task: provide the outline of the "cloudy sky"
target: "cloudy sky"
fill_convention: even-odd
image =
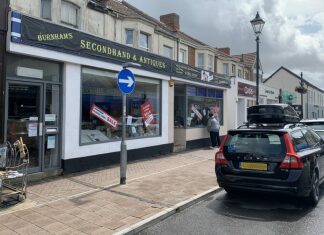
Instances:
[[[255,16],[257,11],[266,22],[260,40],[260,57],[264,73],[264,77],[268,77],[277,69],[282,65],[297,74],[303,73],[305,79],[324,90],[324,0],[126,0],[131,4],[150,15],[158,19],[160,15],[176,12],[180,17],[180,30],[214,47],[231,47],[231,54],[238,54],[256,51],[255,37],[250,22]]]

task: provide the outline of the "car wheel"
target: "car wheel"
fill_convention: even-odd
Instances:
[[[319,200],[319,177],[315,170],[314,171],[312,176],[312,180],[311,191],[307,199],[307,201],[310,205],[315,206],[316,206]]]

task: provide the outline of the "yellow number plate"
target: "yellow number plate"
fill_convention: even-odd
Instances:
[[[240,168],[243,169],[256,170],[267,171],[267,164],[263,163],[247,162],[241,162],[240,164]]]

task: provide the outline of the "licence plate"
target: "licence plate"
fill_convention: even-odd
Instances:
[[[263,163],[249,162],[242,162],[240,163],[240,167],[241,169],[258,170],[263,171],[267,171],[267,164]]]

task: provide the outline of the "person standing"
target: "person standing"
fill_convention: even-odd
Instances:
[[[217,147],[218,147],[220,143],[219,132],[220,126],[218,121],[211,112],[209,115],[209,118],[207,124],[207,130],[210,134],[211,146],[209,147],[213,149]]]

